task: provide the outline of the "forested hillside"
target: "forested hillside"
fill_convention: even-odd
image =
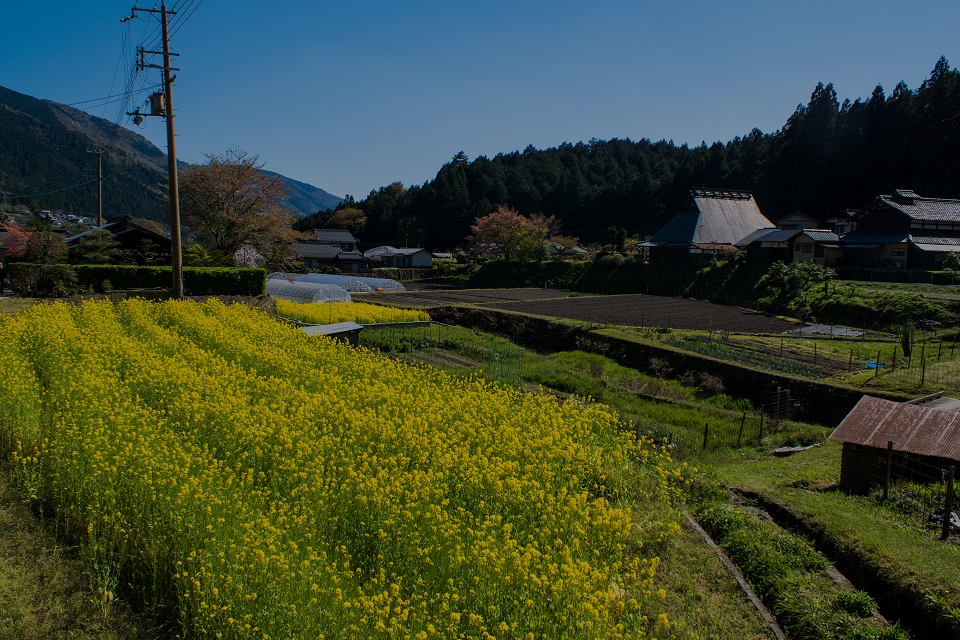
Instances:
[[[103,177],[104,214],[106,218],[126,214],[138,217],[160,219],[163,215],[166,177],[165,154],[144,138],[112,123],[67,106],[35,98],[0,87],[0,190],[6,192],[7,204],[28,204],[32,201],[45,208],[58,208],[84,215],[97,215],[96,157],[86,151],[103,147]]]
[[[63,210],[83,215],[95,216],[97,208],[96,157],[87,151],[103,148],[103,198],[105,218],[126,215],[166,222],[167,164],[166,154],[145,138],[114,123],[69,106],[35,98],[0,87],[0,192],[0,204],[13,205],[34,203],[42,208]],[[341,199],[315,186],[282,176],[291,196],[287,204],[298,216],[337,205]]]
[[[756,129],[731,141],[692,148],[669,141],[593,140],[541,150],[533,148],[471,160],[460,152],[424,185],[405,187],[397,182],[374,191],[358,203],[348,198],[344,206],[358,206],[366,213],[367,223],[362,236],[372,242],[408,241],[434,247],[453,247],[462,242],[475,218],[505,203],[524,213],[540,212],[560,218],[564,233],[602,240],[613,225],[638,234],[651,234],[679,210],[691,186],[753,190],[763,212],[772,219],[800,211],[824,221],[849,208],[862,207],[879,194],[903,187],[931,197],[960,197],[960,73],[941,57],[929,77],[914,91],[901,81],[889,94],[879,85],[868,98],[840,101],[832,84],[816,86],[807,105],[800,105],[779,131],[766,134]]]

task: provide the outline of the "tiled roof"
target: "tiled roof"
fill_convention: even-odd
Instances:
[[[960,246],[960,237],[948,236],[922,236],[914,234],[911,237],[911,242],[918,244],[934,245],[955,246]]]
[[[897,190],[893,195],[880,195],[879,200],[891,207],[901,212],[913,220],[948,222],[960,222],[960,199],[949,199],[927,198],[919,196],[915,192],[907,190]]]
[[[347,243],[354,243],[358,241],[349,231],[338,229],[316,229],[315,232],[317,240],[322,242],[334,244]]]
[[[298,242],[296,246],[296,253],[300,258],[323,259],[333,260],[341,251],[339,246],[324,244],[313,242]]]
[[[836,242],[839,240],[839,236],[831,231],[820,229],[805,229],[801,232],[806,235],[816,242],[820,243],[831,242]]]

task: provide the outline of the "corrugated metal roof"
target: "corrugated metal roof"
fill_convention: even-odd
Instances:
[[[734,244],[739,247],[744,247],[755,241],[756,241],[762,238],[766,235],[772,232],[780,230],[776,228],[761,228],[749,234],[735,243]]]
[[[878,233],[854,231],[841,236],[840,241],[844,244],[894,244],[907,242],[910,237],[909,233],[902,232],[890,233]]]
[[[922,251],[939,252],[943,252],[960,251],[960,246],[929,243],[913,243],[913,246]]]
[[[960,461],[960,413],[864,396],[829,437],[830,440],[884,449],[889,441],[893,442],[895,451]]]

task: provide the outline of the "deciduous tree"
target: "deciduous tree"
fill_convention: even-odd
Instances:
[[[292,229],[293,215],[282,206],[288,196],[281,177],[263,174],[259,157],[239,150],[229,150],[222,155],[206,154],[207,164],[192,166],[183,171],[180,183],[180,203],[184,222],[199,234],[201,241],[208,250],[232,256],[242,247],[250,247],[263,256],[269,268],[283,268],[296,260],[293,244],[298,234]]]
[[[545,256],[547,239],[550,233],[550,219],[540,215],[534,220],[521,215],[515,210],[505,205],[501,205],[493,213],[476,218],[475,224],[471,226],[472,234],[469,239],[482,254],[491,255],[498,255],[508,260],[522,260],[541,259]]]

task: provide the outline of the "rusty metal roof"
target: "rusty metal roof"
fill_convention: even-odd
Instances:
[[[960,461],[960,413],[951,411],[891,401],[868,396],[864,396],[828,438],[831,440],[884,449],[891,440],[895,451]]]

